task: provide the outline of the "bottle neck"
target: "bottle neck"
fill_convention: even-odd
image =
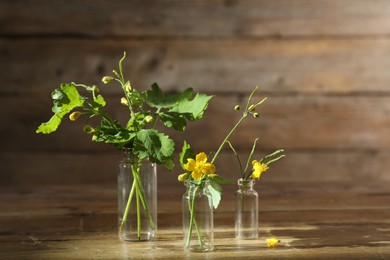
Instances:
[[[132,153],[132,150],[128,148],[125,148],[121,151],[123,151],[123,158],[122,162],[131,163],[131,164],[136,163],[140,163],[145,164],[143,163],[148,163],[150,162],[148,158],[142,159],[140,159]]]
[[[255,180],[249,179],[251,180],[247,180],[239,179],[238,181],[238,185],[241,190],[253,190],[253,187],[255,183]]]
[[[208,187],[210,183],[210,181],[208,180],[197,181],[189,180],[185,180],[184,183],[187,189],[195,189],[197,186],[199,189],[203,189]]]

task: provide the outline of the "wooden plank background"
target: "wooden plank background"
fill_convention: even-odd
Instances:
[[[157,81],[164,90],[175,91],[191,86],[200,91],[215,95],[203,120],[190,126],[184,135],[171,132],[179,147],[185,137],[197,151],[215,151],[227,131],[240,116],[232,107],[245,101],[248,94],[258,84],[262,92],[255,98],[270,97],[259,111],[260,119],[250,118],[232,139],[243,155],[248,154],[254,138],[260,137],[259,154],[285,147],[287,157],[269,171],[263,181],[310,181],[389,180],[390,152],[390,2],[385,0],[344,0],[249,1],[244,0],[164,1],[49,1],[45,0],[27,1],[4,0],[0,2],[0,105],[2,121],[0,128],[0,185],[80,184],[87,183],[115,183],[117,163],[122,155],[105,145],[92,143],[82,131],[82,122],[65,122],[58,133],[49,136],[35,135],[36,127],[51,116],[50,92],[62,82],[80,82],[99,85],[102,92],[107,95],[111,111],[119,118],[124,119],[127,115],[119,104],[120,94],[116,88],[101,85],[100,79],[111,72],[124,51],[128,53],[125,68],[126,74],[136,88],[145,89]],[[220,173],[232,178],[238,177],[238,168],[229,150],[225,150],[216,163]],[[182,170],[178,169],[158,180],[162,183],[173,183]]]

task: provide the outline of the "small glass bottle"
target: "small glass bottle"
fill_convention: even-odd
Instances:
[[[125,150],[123,160],[119,163],[118,186],[118,214],[119,238],[124,241],[140,241],[151,240],[156,237],[157,229],[157,175],[156,164],[152,163],[148,160],[139,160],[132,158],[130,150]]]
[[[238,182],[239,189],[236,191],[235,198],[235,210],[236,214],[235,219],[235,235],[236,239],[258,239],[258,193],[253,188],[255,181],[253,180],[247,180],[239,179]]]
[[[184,249],[187,251],[197,251],[201,252],[212,251],[214,248],[214,238],[213,209],[211,195],[208,189],[209,184],[209,180],[198,182],[200,181],[189,181],[185,181],[186,189],[182,199],[183,226],[184,242]]]

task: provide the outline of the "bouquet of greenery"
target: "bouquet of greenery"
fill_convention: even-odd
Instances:
[[[119,71],[113,70],[114,76],[105,76],[102,80],[105,85],[117,81],[124,93],[120,103],[128,108],[129,120],[123,125],[117,120],[113,119],[105,109],[106,102],[96,85],[91,86],[83,84],[71,83],[64,83],[52,92],[53,106],[52,110],[54,114],[49,121],[41,124],[37,129],[37,133],[49,134],[56,131],[60,124],[68,113],[70,121],[75,121],[81,116],[87,116],[87,122],[84,127],[84,132],[93,136],[91,141],[110,144],[121,150],[125,149],[131,153],[133,174],[135,176],[132,188],[137,202],[141,201],[145,211],[148,212],[148,206],[144,200],[144,194],[139,176],[140,164],[142,160],[147,159],[154,163],[164,165],[167,169],[172,170],[174,166],[174,141],[168,136],[156,129],[158,121],[167,127],[183,132],[188,122],[201,119],[212,97],[201,93],[195,94],[192,88],[188,88],[182,92],[175,94],[165,94],[155,82],[149,91],[138,91],[132,87],[130,81],[125,79],[122,66],[126,52],[119,62]],[[121,229],[127,220],[125,214],[119,228]],[[98,122],[92,125],[92,118],[99,118]],[[89,96],[82,95],[82,91]]]

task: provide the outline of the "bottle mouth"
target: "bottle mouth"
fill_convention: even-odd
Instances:
[[[251,179],[245,180],[241,178],[237,181],[238,185],[243,186],[253,186],[255,184],[255,180]]]
[[[208,180],[185,180],[184,183],[185,186],[199,186],[208,184],[211,182]]]

